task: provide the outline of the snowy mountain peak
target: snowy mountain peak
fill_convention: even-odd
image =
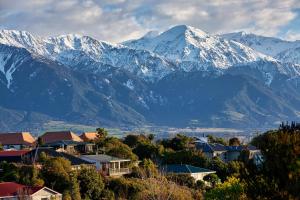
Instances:
[[[225,39],[230,35],[224,36],[214,36],[194,27],[183,25],[179,25],[159,34],[151,32],[139,39],[125,42],[121,45],[111,44],[107,42],[99,41],[91,37],[74,34],[70,34],[46,38],[35,37],[28,32],[20,31],[8,31],[4,30],[0,31],[0,44],[24,48],[34,55],[38,55],[51,60],[56,61],[66,66],[76,69],[90,71],[96,73],[115,68],[120,68],[142,77],[146,80],[156,81],[160,79],[176,70],[188,72],[193,71],[203,71],[216,72],[219,74],[232,67],[250,65],[256,68],[260,67],[252,63],[260,61],[270,63],[276,63],[277,60],[251,48],[235,39]],[[286,72],[291,71],[287,68],[283,68],[279,65],[272,64],[272,70],[267,63],[262,71],[266,74],[269,71],[277,72],[278,71]],[[242,32],[233,34],[229,36],[234,37],[242,38],[249,35]],[[295,58],[299,55],[295,53]],[[298,74],[298,67],[296,71]]]
[[[236,41],[250,47],[255,50],[264,54],[267,55],[277,58],[277,55],[286,50],[295,48],[300,47],[300,41],[296,41],[292,42],[293,41],[287,41],[277,38],[258,35],[251,33],[240,32],[237,32],[233,33],[229,33],[221,35],[219,36],[227,39]]]
[[[173,27],[170,29],[161,34],[159,37],[162,37],[169,38],[169,40],[174,40],[174,38],[179,37],[191,38],[195,37],[196,38],[205,38],[209,35],[207,33],[201,30],[190,26],[184,25],[180,25]]]
[[[203,69],[207,70],[211,67],[225,69],[236,64],[247,63],[263,59],[268,59],[267,56],[257,52],[248,47],[237,42],[224,39],[217,36],[210,35],[202,30],[189,26],[183,25],[179,25],[168,30],[155,37],[145,39],[143,38],[136,40],[125,42],[124,45],[134,49],[142,49],[150,51],[162,56],[171,61],[182,64],[181,67],[186,71]]]
[[[0,42],[1,44],[5,44],[11,46],[19,47],[24,48],[28,48],[32,47],[39,48],[39,44],[40,42],[39,38],[35,38],[33,35],[26,31],[8,30],[0,30]]]

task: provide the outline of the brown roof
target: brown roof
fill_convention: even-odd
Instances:
[[[92,140],[95,140],[97,137],[97,132],[84,132],[80,137],[83,141],[88,142]]]
[[[59,141],[65,140],[69,140],[74,141],[81,142],[83,141],[79,136],[74,133],[70,131],[59,131],[57,132],[47,132],[41,136],[42,141],[45,143],[49,143]]]
[[[0,133],[0,143],[3,145],[32,145],[35,141],[35,140],[29,132],[18,132],[14,133]]]

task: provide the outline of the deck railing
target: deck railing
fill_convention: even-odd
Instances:
[[[109,168],[109,175],[119,175],[126,174],[130,173],[130,169],[128,168]]]

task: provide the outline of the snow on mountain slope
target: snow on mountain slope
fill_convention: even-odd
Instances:
[[[287,56],[288,51],[295,51],[296,48],[300,47],[300,41],[287,41],[276,38],[257,35],[249,33],[241,32],[238,32],[234,33],[230,33],[221,35],[219,36],[228,39],[233,40],[248,46],[257,51],[262,53],[276,58],[280,58],[278,55],[285,51]],[[280,59],[283,61],[287,61],[284,59],[290,60],[288,56]]]
[[[134,50],[121,45],[117,45],[102,41],[99,41],[90,37],[73,34],[64,35],[56,37],[44,38],[36,38],[29,33],[24,31],[2,30],[0,33],[0,43],[7,45],[23,48],[36,55],[43,56],[49,59],[57,61],[64,65],[78,69],[91,70],[91,72],[105,71],[106,70],[105,66],[110,66],[124,69],[143,77],[148,80],[154,81],[173,71],[174,66],[170,63],[166,61],[161,57],[153,53],[143,50]]]
[[[31,34],[30,33],[25,31],[9,30],[0,30],[0,44],[22,48],[24,48],[28,50],[33,53],[35,53],[41,55],[45,54],[45,49],[42,43],[42,42],[41,38],[37,37],[35,37]]]
[[[276,57],[279,61],[280,60],[287,62],[293,63],[300,64],[300,45],[299,47],[287,49],[288,50],[283,51],[276,55]]]
[[[162,33],[150,32],[140,39],[124,42],[123,45],[119,44],[112,44],[103,41],[99,41],[88,36],[83,36],[75,34],[71,34],[47,38],[35,37],[29,33],[24,31],[4,30],[0,31],[0,44],[24,48],[33,54],[56,61],[73,69],[87,71],[95,73],[106,71],[111,67],[123,69],[140,77],[148,81],[156,81],[177,70],[189,72],[198,70],[203,71],[215,72],[219,74],[234,66],[253,66],[255,69],[262,70],[254,63],[262,61],[268,62],[262,73],[266,74],[268,70],[274,72],[279,72],[285,74],[292,72],[291,77],[299,73],[299,67],[288,67],[283,66],[274,59],[256,51],[238,42],[211,35],[199,29],[184,25],[180,25],[172,28]],[[270,80],[269,75],[265,80]]]
[[[25,51],[20,50],[17,55],[9,48],[8,49],[5,45],[1,45],[0,43],[0,82],[4,83],[9,90],[13,80],[13,74],[18,68],[28,57],[29,53]]]
[[[190,62],[197,63],[198,69],[202,68],[207,69],[211,67],[222,69],[226,69],[231,66],[238,64],[252,62],[265,59],[271,60],[273,59],[253,50],[250,48],[237,42],[228,40],[215,36],[210,35],[202,30],[191,27],[190,26],[180,25],[181,26],[176,26],[162,33],[155,37],[143,37],[140,39],[122,43],[124,45],[134,49],[143,49],[151,51],[168,59],[176,63],[185,62]],[[187,66],[185,71],[194,70]]]

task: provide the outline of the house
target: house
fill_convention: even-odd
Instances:
[[[58,131],[54,132],[47,132],[40,136],[41,139],[44,144],[60,141],[65,140],[65,141],[69,140],[70,141],[83,142],[83,140],[76,134],[71,131]]]
[[[170,165],[166,165],[161,168],[161,171],[168,174],[173,174],[171,173],[178,174],[186,174],[192,176],[195,180],[196,181],[200,180],[203,181],[203,177],[209,174],[216,173],[216,171],[213,171],[208,169],[197,167],[191,165],[183,164],[172,164]]]
[[[228,146],[226,146],[221,144],[209,143],[207,143],[200,142],[195,145],[197,149],[202,151],[209,159],[211,159],[215,157],[219,157],[221,160],[225,162],[229,162],[234,160],[238,160],[242,151],[246,150],[249,151],[249,158],[247,159],[252,159],[256,155],[261,154],[259,149],[251,145]]]
[[[96,132],[84,132],[84,134],[83,132],[81,136],[80,134],[80,138],[85,142],[89,142],[94,141],[97,137],[98,133]]]
[[[249,145],[242,145],[238,146],[228,146],[226,147],[227,151],[227,162],[235,160],[238,160],[242,151],[247,150],[245,151],[249,151],[249,155],[248,159],[253,159],[255,155],[261,154],[259,148],[258,150],[255,146]]]
[[[52,142],[41,145],[44,147],[51,147],[57,151],[65,152],[70,154],[85,153],[90,153],[94,151],[95,144],[86,142],[80,142],[69,140],[62,140],[60,141]]]
[[[131,160],[129,159],[123,159],[107,155],[103,154],[98,154],[100,155],[84,155],[80,156],[80,158],[87,161],[95,164],[96,165],[96,169],[102,172],[104,175],[109,176],[122,176],[122,175],[131,173],[131,170],[129,166],[131,162]]]
[[[226,152],[227,152],[226,146],[221,144],[215,143],[208,143],[198,142],[200,143],[195,143],[195,145],[197,149],[202,151],[207,157],[207,158],[211,159],[215,157],[218,157],[225,162],[227,161],[227,156]]]
[[[0,133],[0,143],[3,147],[5,149],[14,149],[18,150],[26,148],[32,148],[35,144],[35,140],[32,135],[28,132],[15,132],[13,133]]]
[[[33,187],[27,186],[12,182],[2,182],[4,183],[0,183],[0,199],[7,200],[17,200],[21,199],[36,200],[61,200],[63,195],[49,188],[45,187]]]
[[[94,163],[90,162],[73,155],[65,153],[66,152],[58,152],[51,148],[44,147],[40,147],[27,152],[23,157],[23,163],[30,164],[32,164],[38,161],[42,153],[48,155],[46,156],[55,157],[61,157],[67,160],[69,160],[71,164],[73,169],[80,169],[82,165],[88,166],[91,167],[95,167]]]
[[[0,151],[0,162],[4,161],[9,162],[16,162],[14,163],[22,162],[22,160],[23,160],[25,156],[30,150],[12,150],[8,151]]]
[[[53,147],[57,149],[60,149],[60,151],[64,151],[72,154],[76,154],[77,152],[82,153],[88,153],[93,151],[94,145],[95,144],[85,142],[77,135],[74,133],[70,131],[59,131],[57,132],[47,132],[41,136],[40,137],[43,144],[43,146]]]

